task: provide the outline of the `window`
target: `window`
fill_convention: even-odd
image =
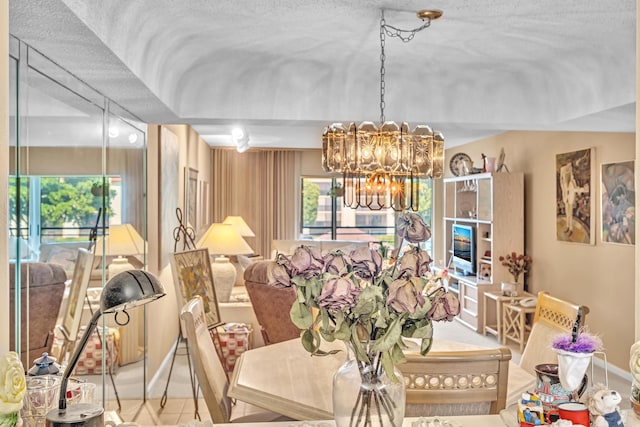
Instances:
[[[16,192],[18,178],[12,175],[9,186],[10,220],[10,231],[12,236],[19,237],[34,243],[38,248],[41,243],[88,240],[90,231],[98,222],[98,213],[102,216],[105,212],[101,209],[102,203],[102,176],[20,176],[20,193]],[[121,209],[119,205],[121,189],[121,181],[119,177],[107,177],[106,207],[105,223],[119,223]]]
[[[383,242],[392,247],[394,246],[396,213],[392,209],[374,211],[364,208],[353,209],[344,206],[341,190],[341,178],[302,177],[301,238],[318,239],[351,240],[361,240],[375,242]],[[418,213],[422,216],[427,224],[431,226],[432,220],[432,180],[426,179],[420,181],[420,209]],[[431,251],[431,239],[424,244],[424,249]]]

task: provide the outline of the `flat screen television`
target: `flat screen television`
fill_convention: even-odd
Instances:
[[[466,275],[472,275],[476,273],[476,261],[475,228],[469,225],[453,224],[452,227],[452,261],[455,268],[460,272]]]

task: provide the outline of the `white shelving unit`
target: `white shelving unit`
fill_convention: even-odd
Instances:
[[[499,291],[502,281],[513,281],[508,270],[500,264],[497,257],[513,252],[524,253],[524,178],[522,173],[485,173],[458,177],[444,178],[444,196],[443,229],[436,238],[443,239],[442,247],[444,252],[439,259],[445,260],[446,265],[433,268],[447,268],[449,272],[448,287],[450,291],[457,293],[461,304],[461,312],[457,319],[477,332],[484,332],[484,318],[493,319],[496,314],[491,312],[484,316],[484,293]],[[476,274],[466,275],[456,270],[451,262],[452,250],[452,224],[471,225],[475,230],[475,250]]]

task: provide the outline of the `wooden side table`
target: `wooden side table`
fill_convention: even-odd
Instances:
[[[531,330],[531,326],[527,315],[531,315],[535,313],[536,307],[522,307],[518,302],[510,303],[503,303],[503,327],[502,344],[505,345],[508,338],[519,343],[521,353],[522,353],[530,332]]]
[[[518,301],[522,299],[535,297],[535,295],[526,292],[522,293],[515,297],[503,295],[501,291],[495,292],[484,292],[484,310],[483,315],[484,335],[491,334],[497,337],[498,342],[503,342],[502,338],[503,332],[502,328],[503,320],[503,305],[505,302]],[[491,307],[495,307],[495,311],[491,311]]]

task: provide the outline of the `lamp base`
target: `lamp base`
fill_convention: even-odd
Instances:
[[[80,403],[78,404],[72,404],[67,407],[65,411],[61,413],[59,409],[55,408],[48,412],[46,416],[46,427],[104,427],[104,408],[91,403]]]
[[[108,279],[110,279],[120,272],[131,270],[133,270],[136,268],[131,264],[129,263],[127,258],[123,257],[117,257],[112,260],[108,267]]]
[[[221,256],[222,257],[217,257],[212,265],[212,274],[214,281],[214,286],[218,302],[229,302],[233,287],[234,287],[237,273],[234,265],[229,262],[229,258]]]

